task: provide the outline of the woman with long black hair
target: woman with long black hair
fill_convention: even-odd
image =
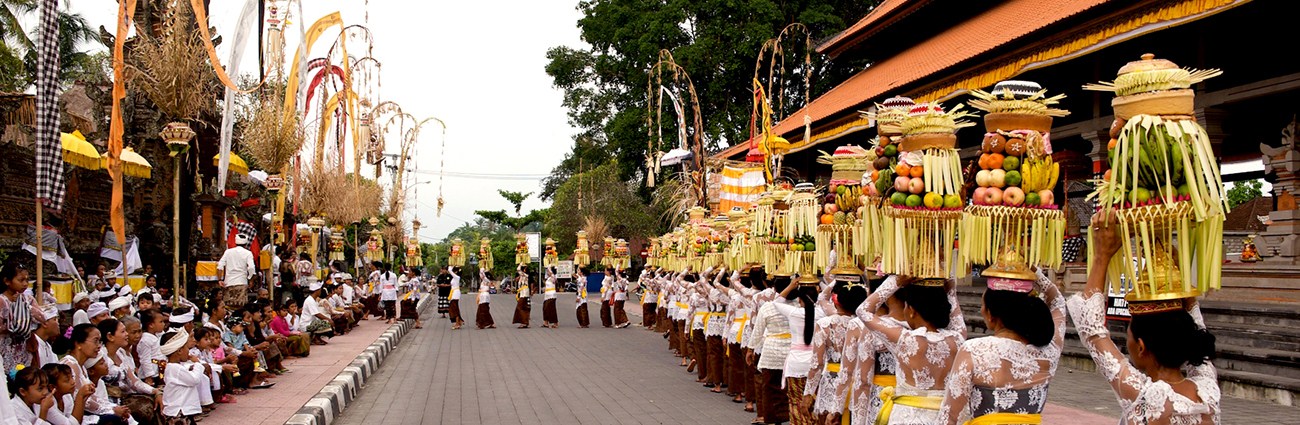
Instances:
[[[788,285],[773,305],[788,320],[791,337],[789,351],[784,361],[783,376],[785,380],[784,384],[789,405],[789,420],[792,425],[812,424],[814,420],[811,411],[811,406],[801,402],[803,398],[805,385],[814,361],[813,344],[816,322],[825,316],[825,312],[816,305],[818,292],[817,279],[801,279],[800,283]]]
[[[964,343],[947,378],[945,399],[940,409],[942,419],[949,424],[960,424],[969,421],[979,424],[1007,424],[1038,423],[1047,400],[1048,386],[1058,366],[1064,334],[1065,303],[1056,286],[1040,272],[1030,271],[1016,251],[1010,251],[982,274],[988,280],[988,289],[984,292],[981,313],[992,336],[968,340]]]
[[[946,377],[953,363],[955,355],[966,336],[965,322],[956,299],[953,282],[946,279],[920,279],[896,275],[888,278],[858,309],[856,313],[866,327],[876,335],[897,361],[896,386],[882,391],[880,397],[884,401],[877,414],[877,422],[892,425],[933,424],[941,421],[938,416]],[[891,297],[896,297],[900,303],[897,313],[904,319],[878,315],[878,308]]]
[[[817,320],[812,345],[814,358],[804,391],[804,409],[811,409],[811,413],[825,423],[840,423],[846,413],[853,372],[843,367],[857,356],[856,342],[848,340],[848,335],[865,327],[853,313],[868,296],[868,289],[859,276],[858,280],[836,280],[832,289],[831,302],[835,309],[835,314]]]
[[[1220,424],[1220,389],[1217,383],[1217,372],[1211,360],[1215,353],[1215,338],[1205,328],[1199,307],[1194,298],[1170,300],[1158,303],[1130,303],[1131,318],[1127,334],[1128,361],[1111,339],[1105,323],[1107,266],[1121,245],[1114,213],[1107,208],[1092,217],[1092,264],[1084,291],[1071,297],[1067,304],[1072,320],[1100,373],[1108,379],[1120,402],[1122,424]]]

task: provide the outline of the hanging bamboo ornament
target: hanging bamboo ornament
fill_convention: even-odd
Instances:
[[[1055,192],[1059,179],[1059,165],[1053,161],[1049,131],[1054,117],[1069,115],[1067,111],[1053,108],[1065,95],[1049,96],[1037,83],[1026,81],[1004,81],[996,84],[992,92],[974,90],[970,106],[988,113],[984,117],[986,133],[982,142],[975,188],[971,195],[971,205],[966,206],[961,229],[960,257],[964,263],[1008,267],[1013,265],[996,263],[1015,258],[1030,267],[1058,268],[1061,263],[1066,218],[1055,202]]]
[[[1123,247],[1108,265],[1112,285],[1121,285],[1121,275],[1133,286],[1126,296],[1132,314],[1144,314],[1182,308],[1183,300],[1219,288],[1221,283],[1223,223],[1228,207],[1218,163],[1206,132],[1194,119],[1194,94],[1190,86],[1222,73],[1218,70],[1195,70],[1180,68],[1172,62],[1147,54],[1121,68],[1115,81],[1085,85],[1084,89],[1114,92],[1117,96],[1112,102],[1116,115],[1107,149],[1107,158],[1111,169],[1095,184],[1096,190],[1088,196],[1103,207],[1116,208]]]

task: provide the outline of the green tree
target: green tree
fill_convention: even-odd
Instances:
[[[879,1],[823,0],[776,1],[772,0],[582,0],[577,7],[584,16],[577,22],[583,40],[591,46],[584,50],[560,45],[549,50],[546,71],[556,87],[564,91],[563,105],[568,109],[569,122],[578,129],[573,148],[543,183],[542,199],[553,199],[560,186],[591,164],[601,164],[617,158],[619,180],[637,183],[639,195],[648,200],[649,192],[640,189],[647,146],[645,121],[648,71],[662,49],[668,49],[692,78],[699,97],[706,151],[713,151],[748,139],[755,59],[762,45],[789,24],[797,22],[807,25],[815,39],[830,37],[865,15]],[[784,117],[803,103],[802,73],[812,73],[814,98],[865,66],[865,62],[829,61],[814,54],[812,69],[802,69],[804,51],[802,36],[796,41],[784,43],[787,68],[789,84],[799,89],[787,92],[786,107],[777,114]],[[663,111],[672,117],[671,106]]]
[[[1228,204],[1230,208],[1234,208],[1240,205],[1262,196],[1262,180],[1247,180],[1234,183],[1227,191]]]
[[[554,198],[554,204],[566,207],[555,209],[547,216],[546,227],[556,241],[562,255],[570,254],[576,243],[576,232],[584,228],[588,219],[599,218],[609,225],[609,235],[616,238],[633,239],[645,238],[662,230],[650,207],[640,199],[631,184],[621,179],[618,174],[619,166],[616,161],[609,161],[574,177],[559,187]]]
[[[39,20],[38,3],[34,0],[0,0],[0,90],[11,91],[24,91],[35,79],[37,54],[36,49],[39,27],[25,32],[20,21],[29,17],[34,22]],[[58,16],[59,34],[58,47],[60,58],[60,70],[58,76],[60,82],[67,83],[81,79],[96,80],[92,77],[106,77],[104,73],[105,54],[97,55],[79,48],[89,42],[101,42],[99,36],[82,15],[60,12]]]
[[[535,210],[531,211],[527,214],[522,214],[522,204],[532,193],[526,193],[498,190],[499,194],[509,202],[513,207],[515,215],[511,216],[506,210],[476,210],[475,214],[492,223],[506,227],[516,232],[521,231],[532,224],[542,222],[546,217],[547,209]]]

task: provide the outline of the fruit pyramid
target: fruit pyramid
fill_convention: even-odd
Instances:
[[[466,258],[463,247],[463,241],[459,238],[454,238],[451,242],[450,252],[449,255],[448,262],[449,266],[462,267],[466,264]]]
[[[1099,206],[1116,208],[1123,246],[1108,266],[1111,284],[1120,285],[1122,275],[1133,285],[1127,296],[1133,315],[1182,308],[1182,300],[1220,287],[1223,254],[1222,227],[1228,207],[1218,163],[1205,130],[1195,121],[1192,85],[1221,74],[1220,70],[1195,70],[1180,68],[1172,62],[1145,53],[1140,60],[1128,63],[1120,69],[1116,81],[1085,85],[1084,89],[1116,93],[1112,103],[1116,117],[1110,131],[1107,155],[1110,168],[1096,184],[1090,198],[1095,198]]]
[[[875,111],[863,113],[864,117],[875,121],[879,134],[873,141],[872,157],[869,170],[861,178],[865,194],[860,198],[859,217],[856,233],[860,236],[854,238],[854,252],[864,264],[875,264],[879,259],[883,245],[883,239],[879,237],[884,231],[884,220],[882,206],[882,196],[892,188],[894,183],[893,169],[898,157],[898,143],[902,135],[898,125],[903,120],[907,118],[915,102],[907,97],[895,96],[875,105]]]
[[[590,263],[590,249],[589,242],[587,238],[587,234],[585,230],[579,230],[576,234],[576,240],[574,254],[574,258],[575,266],[582,267],[587,267]]]
[[[863,175],[871,172],[871,163],[876,157],[874,150],[867,150],[855,145],[847,145],[837,148],[833,155],[823,152],[817,162],[831,165],[832,173],[828,193],[824,196],[820,218],[815,237],[815,244],[818,249],[817,265],[824,269],[833,261],[837,264],[854,264],[856,260],[854,247],[855,233],[860,233],[861,225],[858,224],[864,206]],[[830,251],[833,247],[837,259],[830,259]]]
[[[1055,191],[1059,178],[1059,164],[1053,162],[1050,132],[1053,118],[1068,115],[1067,111],[1053,108],[1065,95],[1048,97],[1045,90],[1035,82],[1010,80],[997,83],[991,92],[976,90],[971,93],[976,98],[968,103],[974,108],[988,113],[984,117],[985,131],[975,179],[977,186],[971,193],[971,205],[965,206],[961,229],[960,257],[966,264],[1008,266],[996,263],[1013,257],[1032,267],[1057,268],[1061,265],[1066,217],[1055,203]]]
[[[958,265],[952,252],[961,216],[962,201],[960,192],[963,182],[955,132],[959,129],[975,125],[963,119],[972,115],[958,106],[946,111],[940,104],[921,103],[913,106],[904,120],[880,121],[881,153],[890,158],[891,169],[879,170],[876,180],[877,193],[884,197],[882,234],[882,268],[885,273],[899,274],[921,278],[947,279],[952,276]]]
[[[794,186],[794,192],[787,197],[789,207],[784,216],[781,234],[790,241],[784,262],[785,271],[805,275],[814,274],[824,266],[823,261],[828,255],[829,247],[823,247],[818,244],[815,237],[819,221],[819,214],[822,210],[817,193],[817,187],[810,183],[800,183]]]
[[[556,241],[552,238],[547,238],[544,242],[544,248],[543,265],[548,268],[558,266],[558,250],[556,246]]]
[[[493,269],[494,263],[490,245],[491,240],[485,237],[480,240],[479,255],[479,267],[480,269],[489,271]],[[585,263],[578,263],[575,259],[575,263],[585,266]]]

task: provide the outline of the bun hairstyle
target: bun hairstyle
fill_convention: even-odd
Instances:
[[[898,299],[918,313],[922,319],[937,330],[948,327],[950,323],[950,314],[952,306],[947,297],[947,291],[945,287],[932,286],[906,285],[896,290],[895,295]]]
[[[860,284],[855,284],[851,286],[846,282],[838,281],[835,285],[832,291],[838,304],[846,311],[851,313],[856,311],[863,301],[864,302],[868,295],[867,287]]]
[[[779,293],[785,290],[788,285],[792,284],[792,278],[788,276],[773,275],[770,281],[769,287]]]
[[[688,273],[684,275],[683,274],[682,279],[687,282],[694,283],[698,280],[697,279],[695,275],[691,273]]]
[[[1032,345],[1039,347],[1043,347],[1051,343],[1056,331],[1050,310],[1046,304],[1041,298],[1025,293],[1013,291],[988,289],[984,292],[983,299],[984,305],[990,315],[999,319],[1004,327],[1014,332]]]
[[[753,288],[757,290],[763,290],[767,288],[767,275],[764,269],[760,268],[751,269],[750,274],[750,281]]]
[[[1133,315],[1129,327],[1134,338],[1143,342],[1146,349],[1152,353],[1159,364],[1166,367],[1178,368],[1186,364],[1198,366],[1215,357],[1215,337],[1196,323],[1187,311],[1179,310],[1159,313]]]

